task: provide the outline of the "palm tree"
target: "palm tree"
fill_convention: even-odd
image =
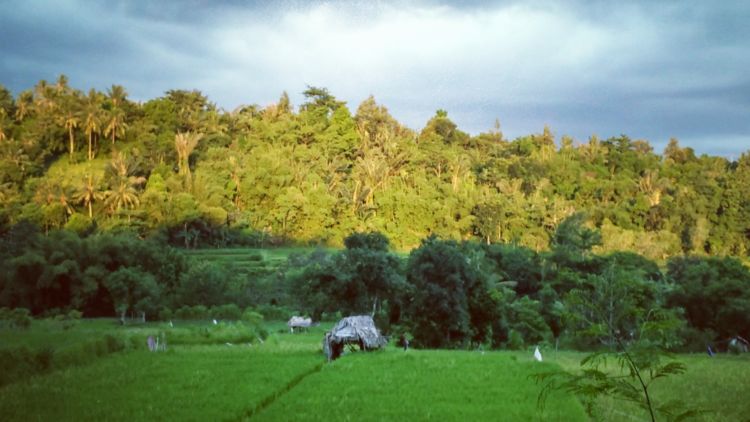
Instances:
[[[71,203],[71,196],[70,189],[66,186],[60,186],[58,192],[58,200],[61,206],[66,213],[66,219],[73,214],[74,210]]]
[[[192,152],[203,135],[192,132],[187,132],[185,133],[177,133],[175,137],[175,147],[178,157],[179,174],[184,175],[188,179],[190,178],[189,157]]]
[[[141,185],[147,180],[142,177],[132,177],[121,177],[119,179],[111,190],[106,191],[105,196],[106,196],[105,203],[109,208],[112,214],[124,207],[130,209],[139,205],[140,201],[136,188],[136,186]],[[130,216],[128,216],[128,220],[130,220]]]
[[[17,107],[15,115],[16,120],[20,122],[21,121],[30,114],[32,108],[33,98],[33,93],[27,90],[22,92],[21,92],[16,103]]]
[[[70,161],[72,162],[75,149],[75,139],[74,130],[78,128],[81,122],[80,98],[76,95],[66,96],[63,102],[63,110],[58,116],[58,123],[68,131],[69,143],[69,149]]]
[[[0,143],[6,140],[7,136],[5,132],[5,118],[7,114],[6,110],[4,108],[0,108]]]
[[[84,122],[84,129],[88,137],[88,159],[93,160],[93,152],[92,145],[94,141],[94,137],[100,133],[100,110],[101,100],[99,94],[93,89],[91,89],[87,97],[84,112],[85,119]]]
[[[48,180],[42,180],[40,184],[36,188],[34,195],[34,202],[38,205],[48,205],[52,204],[55,200],[57,188],[55,185]]]
[[[103,192],[98,191],[98,183],[95,183],[92,176],[89,174],[74,196],[74,199],[79,203],[83,203],[88,209],[89,218],[93,219],[93,213],[92,206],[93,202],[98,201],[103,199],[105,195]]]
[[[108,89],[108,96],[111,103],[111,109],[109,113],[107,126],[105,129],[105,136],[111,136],[112,144],[114,144],[117,136],[122,137],[124,136],[127,126],[125,122],[125,114],[121,107],[124,102],[126,101],[127,93],[123,87],[119,85],[112,85],[112,87]]]
[[[125,88],[120,85],[112,85],[108,90],[108,96],[114,108],[119,108],[123,104],[124,104],[127,99],[127,94]]]
[[[68,130],[69,138],[69,149],[70,161],[73,162],[73,156],[75,148],[74,133],[73,131],[79,126],[80,120],[75,113],[70,112],[65,116],[64,127]]]
[[[124,137],[125,131],[127,127],[124,121],[124,112],[120,109],[112,109],[109,113],[109,120],[107,126],[104,131],[106,136],[111,136],[112,144],[114,145],[116,137]]]
[[[65,74],[60,74],[57,80],[55,85],[55,89],[56,89],[58,94],[62,94],[68,92],[70,88],[68,84],[69,82],[68,78]]]

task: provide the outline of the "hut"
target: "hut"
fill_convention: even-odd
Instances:
[[[381,335],[374,322],[371,316],[365,315],[363,316],[352,316],[341,319],[333,328],[332,330],[326,333],[323,342],[323,350],[329,361],[335,360],[341,355],[346,344],[359,345],[361,350],[372,350],[384,347],[387,343],[387,339]]]
[[[299,316],[292,316],[287,324],[290,329],[291,333],[294,333],[294,329],[297,328],[301,329],[305,329],[309,328],[312,324],[312,319]]]

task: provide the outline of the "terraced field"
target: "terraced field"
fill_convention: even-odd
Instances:
[[[225,248],[223,249],[198,249],[185,251],[186,254],[193,259],[214,262],[220,264],[231,265],[233,269],[242,275],[251,278],[263,277],[279,269],[287,260],[290,255],[295,254],[304,254],[312,252],[316,248]]]

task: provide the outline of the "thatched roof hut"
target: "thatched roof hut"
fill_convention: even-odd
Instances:
[[[384,347],[387,343],[387,339],[381,335],[374,322],[371,316],[365,315],[363,316],[352,316],[341,319],[325,336],[323,342],[323,350],[329,361],[336,359],[341,355],[345,344],[358,344],[361,350],[372,350]]]
[[[287,324],[289,327],[291,332],[293,333],[295,328],[305,329],[309,328],[312,324],[312,319],[299,316],[292,316]]]

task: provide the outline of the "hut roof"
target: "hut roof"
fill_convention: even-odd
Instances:
[[[288,322],[287,324],[288,326],[293,328],[298,327],[310,327],[312,324],[312,319],[299,316],[292,316]]]
[[[364,315],[362,316],[352,316],[341,319],[325,336],[324,341],[324,351],[330,360],[335,359],[339,354],[334,352],[335,348],[334,345],[352,344],[360,344],[367,350],[380,348],[387,344],[387,339],[381,335],[374,322],[371,316]]]

